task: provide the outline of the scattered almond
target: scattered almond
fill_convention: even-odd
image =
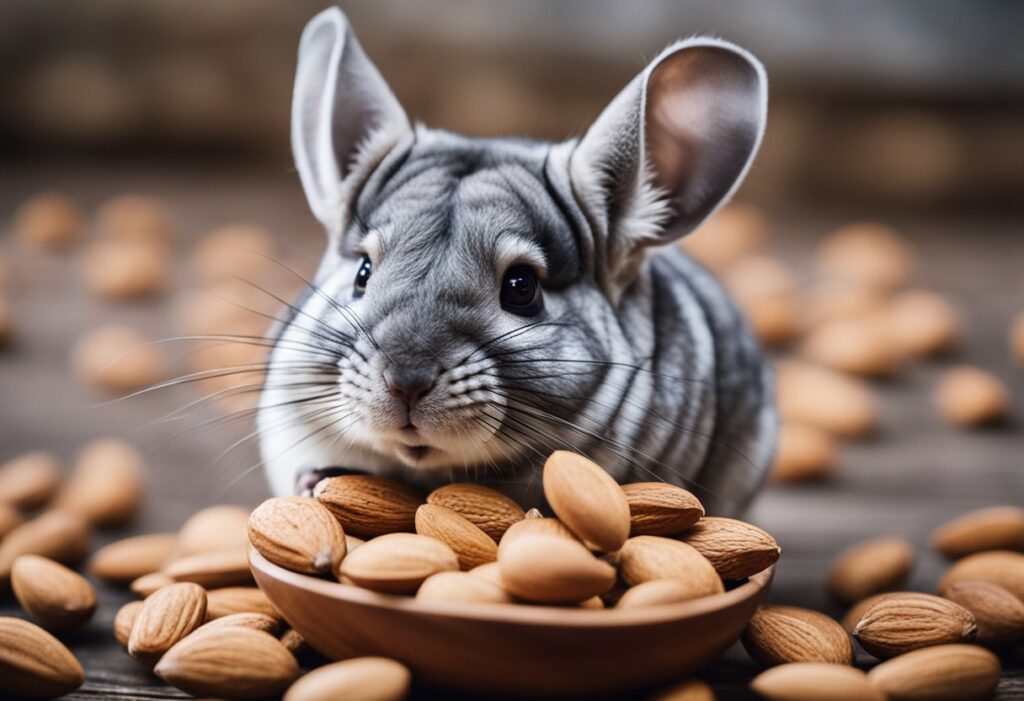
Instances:
[[[536,603],[573,603],[585,600],[608,591],[615,582],[615,569],[595,557],[580,543],[563,537],[547,534],[530,534],[517,537],[501,550],[498,561],[504,587],[513,596]]]
[[[248,529],[249,510],[239,506],[227,505],[218,505],[203,509],[190,517],[178,532],[178,546],[180,554],[187,555],[213,551],[235,549],[246,550],[249,544]]]
[[[712,270],[719,272],[723,271],[737,261],[761,248],[768,237],[768,222],[764,212],[755,206],[744,203],[733,202],[720,209],[710,217],[693,233],[681,239],[679,245],[695,259]]]
[[[898,366],[902,359],[902,355],[889,339],[887,328],[878,316],[865,316],[833,320],[819,325],[808,334],[801,346],[802,354],[811,360],[836,370],[863,376],[873,377],[891,374]]]
[[[684,583],[690,591],[690,599],[724,592],[724,587],[712,563],[693,547],[677,540],[652,536],[637,536],[629,539],[619,552],[618,564],[620,577],[629,587],[654,580],[671,579]]]
[[[128,643],[128,653],[150,668],[173,646],[201,625],[206,619],[206,594],[202,587],[188,582],[179,582],[162,588],[146,598],[136,617]]]
[[[1015,316],[1011,324],[1010,335],[1010,347],[1011,353],[1018,364],[1024,365],[1024,311]]]
[[[411,532],[415,530],[415,511],[423,501],[419,493],[407,485],[392,479],[365,475],[343,475],[322,480],[314,488],[314,497],[323,504],[341,523],[346,533],[368,538],[396,532]]]
[[[15,559],[19,556],[27,554],[36,554],[66,564],[74,563],[82,559],[88,551],[89,543],[89,526],[80,516],[59,510],[51,510],[15,528],[0,543],[0,583],[9,577]]]
[[[658,692],[649,697],[647,701],[715,701],[716,697],[712,689],[704,682],[698,679],[690,679],[683,682],[673,685]]]
[[[61,470],[59,462],[51,454],[39,451],[34,451],[17,456],[0,466],[0,502],[24,510],[31,510],[45,505],[57,491],[61,480]]]
[[[948,557],[954,559],[975,553],[990,550],[1024,550],[1024,509],[1014,506],[996,506],[969,512],[940,526],[931,532],[930,541],[934,548]]]
[[[872,604],[851,633],[866,651],[881,659],[905,653],[918,648],[944,644],[970,641],[975,637],[977,630],[974,617],[968,610],[948,600],[926,594],[908,592],[891,594]]]
[[[143,605],[143,601],[131,601],[121,606],[114,617],[113,630],[116,639],[126,650],[134,624]]]
[[[115,583],[130,582],[146,574],[159,571],[170,558],[177,548],[177,536],[172,533],[154,533],[131,537],[114,542],[96,551],[89,561],[89,571],[95,576],[105,581]]]
[[[316,500],[297,497],[276,497],[265,501],[253,511],[249,519],[248,528],[250,543],[269,561],[293,571],[309,574],[319,574],[335,571],[346,553],[345,534],[341,526],[329,510]]]
[[[194,582],[208,589],[251,584],[253,581],[246,551],[232,548],[228,550],[204,552],[172,560],[162,570],[163,574],[178,582]]]
[[[328,664],[305,675],[290,687],[284,697],[284,701],[335,701],[341,699],[348,701],[400,701],[407,696],[411,680],[410,671],[403,665],[390,659],[379,657],[362,657]]]
[[[129,587],[131,591],[141,598],[146,598],[159,589],[176,581],[162,572],[153,572],[142,576],[132,581]]]
[[[55,501],[58,507],[81,515],[93,524],[103,527],[122,525],[134,517],[141,503],[143,459],[139,451],[124,441],[113,439],[101,439],[89,443],[79,451],[74,469]]]
[[[494,541],[478,527],[456,512],[443,506],[426,503],[418,508],[415,516],[416,532],[422,535],[433,537],[446,544],[456,553],[461,570],[467,570],[497,560],[497,547]]]
[[[545,497],[558,518],[586,544],[599,550],[608,552],[618,550],[625,543],[630,531],[630,505],[622,489],[604,469],[581,455],[566,451],[555,451],[546,460],[543,471],[543,485]]]
[[[822,479],[830,473],[835,463],[838,450],[836,443],[829,433],[818,427],[789,421],[781,424],[775,460],[771,469],[771,478],[777,482],[802,482]]]
[[[774,667],[763,672],[752,680],[750,688],[766,701],[886,701],[885,697],[871,682],[865,673],[848,665],[816,662],[797,662]]]
[[[126,194],[113,197],[101,204],[96,213],[96,230],[103,239],[123,240],[141,240],[155,243],[168,241],[171,231],[171,217],[165,204],[159,199],[152,196],[136,194]]]
[[[512,499],[506,495],[482,485],[470,483],[458,483],[440,487],[429,494],[427,498],[428,503],[446,507],[456,512],[478,527],[496,542],[500,541],[504,533],[515,523],[524,519],[525,515],[521,507]]]
[[[44,699],[55,698],[69,693],[81,686],[85,679],[84,670],[72,653],[58,640],[37,625],[21,619],[10,617],[0,617],[0,695],[7,697],[20,697]]]
[[[939,583],[938,590],[942,593],[955,583],[966,580],[977,580],[986,581],[1004,588],[1019,599],[1024,602],[1024,554],[1010,551],[997,550],[978,553],[964,557],[952,565]]]
[[[891,290],[905,283],[913,270],[913,253],[903,237],[891,227],[879,223],[866,222],[847,225],[824,237],[818,246],[816,254],[818,267],[828,277],[849,284],[856,284],[882,290]]]
[[[73,344],[70,355],[71,370],[79,380],[97,389],[116,395],[122,395],[154,385],[166,377],[167,361],[159,346],[154,345],[138,332],[128,327],[114,324],[108,324],[87,330]]]
[[[423,601],[441,601],[463,603],[511,603],[511,599],[502,586],[486,578],[467,572],[446,572],[435,574],[426,579],[416,593],[416,599]]]
[[[4,503],[0,503],[0,542],[9,533],[24,522],[25,518],[21,511],[12,505]]]
[[[360,586],[385,593],[408,594],[415,592],[425,579],[438,572],[459,570],[458,558],[450,547],[433,538],[412,533],[391,533],[369,540],[342,561],[341,573]]]
[[[776,562],[781,554],[781,548],[770,534],[748,523],[734,519],[718,517],[708,517],[702,519],[678,538],[692,546],[711,562],[717,572],[724,579],[743,579],[764,570]]]
[[[869,679],[884,693],[888,701],[982,701],[990,698],[998,684],[1002,669],[997,657],[978,645],[950,644],[919,649],[889,660],[873,668],[868,674]]]
[[[850,607],[843,616],[840,623],[846,632],[851,633],[863,617],[867,610],[875,603],[884,597],[897,592],[887,592],[873,595],[859,601]]]
[[[921,290],[910,290],[897,295],[882,312],[882,318],[889,341],[901,355],[915,357],[927,357],[948,351],[956,342],[959,324],[956,312],[947,300],[937,294]]]
[[[699,500],[690,492],[677,486],[659,482],[630,483],[621,487],[626,496],[630,511],[630,536],[643,535],[666,536],[676,535],[687,529],[704,516],[704,510]]]
[[[259,613],[280,620],[280,615],[263,591],[256,587],[225,587],[207,591],[207,616],[210,620],[238,613]]]
[[[12,232],[24,246],[34,249],[45,251],[56,251],[66,248],[75,242],[82,230],[84,218],[78,206],[69,198],[58,193],[46,192],[35,195],[20,205],[14,215],[11,225]]]
[[[104,300],[126,300],[148,297],[162,292],[168,284],[170,261],[164,246],[142,241],[120,241],[98,240],[89,244],[82,255],[80,269],[85,288],[94,295]]]
[[[968,610],[973,614],[977,628],[977,641],[987,644],[996,645],[1011,643],[1024,639],[1024,602],[1017,598],[1003,587],[987,582],[975,580],[961,580],[953,583],[941,592],[944,597]]]
[[[934,395],[934,401],[941,415],[951,424],[961,426],[973,426],[992,423],[1005,418],[1009,405],[1009,393],[1005,385],[994,375],[982,369],[969,366],[958,366],[947,371],[940,380]]]
[[[622,609],[671,604],[692,600],[700,595],[689,582],[678,579],[656,579],[643,582],[626,590],[616,603],[616,607]]]
[[[812,610],[790,606],[762,606],[753,616],[742,636],[742,644],[752,658],[765,666],[769,666],[797,662],[818,662],[851,665],[854,658],[852,644],[848,635],[837,622],[825,615]]]
[[[11,573],[11,583],[14,594],[22,608],[43,627],[53,630],[68,630],[82,626],[91,618],[97,606],[97,595],[90,583],[79,574],[50,559],[36,555],[21,555],[15,560]]]
[[[859,543],[841,552],[828,573],[828,587],[832,596],[842,603],[851,604],[878,593],[898,588],[905,582],[913,566],[913,549],[909,542],[901,538],[884,537]]]
[[[862,382],[850,376],[804,362],[788,360],[778,363],[776,376],[779,411],[783,419],[818,427],[834,435],[844,437],[858,437],[871,433],[877,422],[877,410],[874,399],[868,387]]]

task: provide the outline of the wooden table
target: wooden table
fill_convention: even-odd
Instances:
[[[1024,413],[1024,373],[1010,362],[1006,348],[1007,320],[1024,306],[1024,241],[1018,221],[991,216],[936,216],[874,213],[901,227],[919,247],[921,284],[949,294],[962,312],[967,332],[958,358],[991,368],[1009,383],[1015,395],[1015,420],[1003,427],[969,432],[948,429],[936,417],[928,396],[945,363],[921,363],[877,387],[883,418],[881,432],[871,440],[845,445],[836,479],[817,486],[768,487],[747,517],[773,533],[785,549],[769,600],[815,608],[836,616],[842,614],[823,594],[825,568],[841,548],[862,538],[901,533],[918,545],[919,559],[909,586],[931,592],[946,563],[924,546],[928,531],[938,523],[970,508],[1002,503],[1024,503],[1024,436],[1019,425]],[[171,298],[120,305],[102,304],[81,293],[73,253],[47,256],[20,251],[5,237],[4,250],[12,267],[11,299],[16,327],[14,343],[0,354],[0,458],[42,447],[70,459],[77,445],[101,435],[122,436],[148,449],[147,505],[138,522],[128,531],[96,534],[97,545],[137,532],[176,529],[191,512],[215,502],[253,505],[267,494],[260,471],[241,474],[258,460],[249,446],[211,464],[226,447],[246,432],[241,426],[201,435],[193,427],[216,414],[200,411],[186,422],[160,423],[160,418],[198,396],[186,386],[110,404],[71,378],[67,370],[68,347],[77,334],[101,321],[122,320],[159,339],[173,334]],[[0,216],[6,218],[20,200],[37,190],[52,188],[71,193],[89,208],[111,195],[131,190],[167,197],[178,217],[181,254],[197,235],[218,224],[239,220],[258,221],[277,233],[290,259],[313,265],[321,242],[290,167],[171,166],[36,164],[5,168],[0,175]],[[147,699],[183,697],[140,668],[116,643],[110,630],[117,607],[130,597],[123,591],[100,585],[101,607],[87,629],[64,638],[87,669],[87,683],[68,699]],[[773,249],[803,270],[808,270],[811,241],[830,227],[864,215],[854,209],[809,209],[777,213]],[[752,699],[745,685],[757,670],[738,645],[705,673],[722,699]],[[1024,698],[1024,661],[1007,656],[1007,671],[996,696],[1003,700]],[[1,615],[20,613],[8,597],[0,605]]]

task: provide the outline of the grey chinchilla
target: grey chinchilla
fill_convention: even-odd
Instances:
[[[262,454],[274,493],[301,491],[332,470],[355,470],[391,476],[427,487],[447,481],[473,480],[495,484],[532,505],[539,502],[540,468],[551,451],[564,448],[588,455],[620,482],[664,480],[694,490],[711,514],[736,513],[758,489],[775,448],[776,420],[770,374],[746,325],[712,276],[670,243],[696,227],[736,190],[757,151],[765,124],[767,85],[762,65],[745,50],[719,39],[698,37],[672,43],[620,92],[582,137],[558,143],[466,137],[413,124],[364,52],[339,9],[322,11],[306,26],[300,45],[292,111],[292,144],[297,167],[311,210],[327,231],[327,249],[313,279],[277,327],[258,418]]]

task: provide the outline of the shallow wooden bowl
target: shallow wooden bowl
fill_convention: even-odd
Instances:
[[[314,648],[332,660],[367,654],[388,656],[406,663],[419,681],[444,689],[509,696],[572,696],[605,694],[643,687],[684,676],[718,656],[739,637],[772,580],[773,567],[726,593],[679,604],[624,610],[587,610],[521,605],[421,603],[412,598],[387,595],[285,570],[250,550],[250,561],[256,581],[287,621]]]

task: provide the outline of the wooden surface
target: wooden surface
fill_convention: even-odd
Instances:
[[[1024,373],[1009,361],[1006,330],[1012,314],[1024,309],[1024,243],[1019,220],[1010,216],[887,215],[913,239],[920,253],[920,283],[950,295],[963,315],[967,333],[957,358],[989,367],[1007,381],[1015,396],[1015,420],[1004,426],[971,433],[950,429],[938,422],[928,396],[945,362],[923,363],[877,387],[883,416],[883,429],[872,440],[846,444],[835,480],[816,486],[768,487],[747,518],[773,533],[785,549],[768,599],[842,614],[823,594],[826,566],[840,549],[857,540],[883,534],[903,534],[917,544],[920,555],[909,586],[930,592],[946,564],[924,546],[928,531],[938,523],[969,508],[1001,503],[1024,503]],[[96,303],[81,292],[74,253],[47,256],[19,251],[5,235],[2,248],[11,268],[10,294],[16,338],[0,357],[0,458],[42,447],[69,459],[78,445],[98,435],[122,436],[148,449],[147,508],[131,530],[96,534],[97,545],[136,532],[175,529],[194,510],[219,501],[253,505],[267,494],[262,474],[252,468],[258,459],[248,444],[217,457],[250,429],[239,425],[203,434],[195,427],[217,414],[202,410],[183,421],[161,422],[161,418],[199,396],[187,386],[110,404],[75,381],[66,372],[69,345],[79,332],[101,321],[123,320],[157,339],[175,335],[170,298],[123,305]],[[43,187],[68,191],[90,208],[112,194],[137,190],[167,197],[179,219],[179,253],[187,250],[186,242],[209,228],[228,221],[249,220],[268,225],[279,237],[289,258],[311,267],[321,241],[288,166],[274,170],[205,165],[143,168],[110,164],[102,166],[11,166],[0,171],[0,216],[5,220],[19,200]],[[87,683],[70,699],[144,699],[184,697],[140,668],[116,644],[110,630],[117,607],[129,598],[125,592],[100,586],[101,607],[88,628],[65,638],[87,670]],[[773,249],[805,270],[813,238],[834,226],[865,215],[853,209],[808,210],[775,213]],[[757,669],[738,645],[701,674],[713,683],[720,699],[748,699],[747,682]],[[1024,662],[1009,655],[997,699],[1024,699]],[[0,603],[1,615],[19,614],[9,598]],[[179,270],[177,283],[188,284],[188,274]],[[871,659],[860,652],[859,664]]]

